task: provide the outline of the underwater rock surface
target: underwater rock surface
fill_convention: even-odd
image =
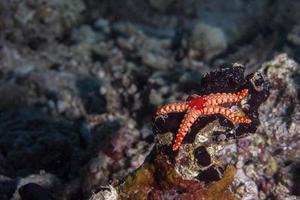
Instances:
[[[270,82],[270,94],[268,98],[259,108],[259,118],[260,124],[257,129],[256,134],[251,137],[245,138],[239,141],[236,146],[236,150],[237,156],[232,156],[234,152],[228,153],[227,156],[230,156],[237,161],[237,172],[233,186],[235,194],[242,199],[252,198],[265,199],[271,197],[278,199],[297,199],[296,195],[299,195],[298,184],[299,186],[299,180],[296,172],[299,167],[298,159],[300,154],[299,149],[299,130],[300,123],[299,118],[300,114],[299,105],[299,81],[300,69],[299,65],[285,54],[280,54],[270,61],[263,64],[260,70]]]

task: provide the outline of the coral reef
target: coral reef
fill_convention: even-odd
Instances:
[[[299,153],[299,54],[299,2],[292,0],[281,1],[257,0],[250,1],[160,0],[141,1],[137,0],[114,1],[76,0],[9,0],[0,0],[0,200],[16,200],[32,198],[77,199],[81,200],[88,199],[92,194],[112,198],[118,194],[117,185],[124,176],[140,167],[151,150],[153,145],[162,142],[153,148],[162,154],[151,153],[152,157],[171,155],[162,159],[170,160],[171,164],[164,167],[172,167],[181,179],[203,181],[205,185],[190,189],[190,193],[205,192],[209,185],[222,179],[226,166],[234,166],[236,170],[233,184],[222,185],[239,199],[275,199],[299,199]],[[271,85],[269,98],[260,106],[257,113],[251,113],[247,105],[254,105],[253,91],[258,91],[260,87],[251,90],[249,96],[231,109],[240,116],[250,116],[252,124],[234,124],[222,115],[200,117],[186,136],[177,153],[173,157],[172,145],[184,113],[170,113],[164,125],[161,117],[156,118],[155,125],[159,125],[153,134],[151,121],[158,107],[170,103],[188,100],[190,94],[204,95],[221,91],[228,93],[237,92],[245,88],[252,87],[248,77],[239,79],[250,84],[235,88],[235,84],[223,81],[223,77],[214,83],[202,75],[219,68],[231,66],[235,62],[243,63],[247,74],[257,71],[269,80]],[[171,179],[167,185],[170,190],[166,195],[178,195],[182,190],[186,196],[188,188],[173,192]],[[148,157],[148,167],[140,168],[146,173],[155,172]],[[160,185],[155,183],[156,189],[152,196],[161,197]],[[196,139],[206,145],[193,144]],[[252,81],[261,80],[258,75]],[[205,84],[213,86],[209,91]],[[228,91],[223,85],[231,85]],[[219,164],[207,169],[212,163]],[[211,131],[211,126],[219,129]],[[193,165],[185,165],[192,160]],[[281,52],[288,54],[277,56]],[[193,154],[187,150],[194,149]]]
[[[118,199],[170,199],[174,198],[181,199],[235,199],[228,189],[233,180],[234,172],[234,167],[230,165],[227,167],[217,159],[224,144],[238,138],[244,137],[249,134],[255,132],[259,122],[258,110],[260,105],[267,99],[269,90],[269,84],[260,73],[249,74],[245,79],[244,74],[245,67],[236,64],[231,68],[223,69],[218,71],[212,72],[203,78],[201,84],[201,91],[199,95],[205,95],[220,92],[234,92],[238,91],[242,88],[247,88],[249,93],[241,105],[236,100],[227,103],[232,112],[241,113],[241,108],[252,121],[249,123],[236,123],[217,113],[206,116],[200,116],[191,127],[190,133],[183,139],[183,143],[177,152],[171,148],[184,113],[182,112],[177,113],[167,112],[155,118],[153,131],[156,136],[156,142],[150,154],[146,159],[143,165],[131,174],[127,176],[124,180],[114,185],[117,191]],[[104,190],[99,189],[100,194]],[[96,199],[93,195],[90,199]]]

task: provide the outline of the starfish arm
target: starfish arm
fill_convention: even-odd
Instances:
[[[179,102],[181,103],[174,103],[168,104],[162,107],[156,112],[156,116],[167,114],[173,112],[184,112],[188,109],[188,105],[184,102]]]
[[[190,129],[193,124],[197,119],[199,117],[203,114],[202,113],[200,110],[193,109],[189,109],[186,113],[184,117],[184,118],[181,123],[177,134],[176,137],[175,141],[172,148],[173,148],[173,151],[176,151],[179,147],[181,145],[182,141],[185,136],[190,130]]]
[[[248,89],[244,89],[239,92],[235,93],[223,93],[211,94],[204,97],[203,97],[206,101],[206,105],[217,105],[225,103],[230,103],[237,102],[244,98],[248,93]]]
[[[214,106],[212,107],[207,107],[203,109],[203,114],[207,115],[214,114],[221,114],[228,118],[229,119],[233,122],[242,123],[251,123],[251,119],[247,117],[242,117],[237,115],[230,110],[230,109],[218,106]]]

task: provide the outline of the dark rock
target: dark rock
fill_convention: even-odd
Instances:
[[[51,195],[50,191],[47,189],[35,183],[29,183],[19,188],[19,190],[18,190],[22,200],[54,200],[54,199]]]
[[[10,199],[17,188],[17,186],[18,184],[16,180],[0,180],[0,199]]]
[[[202,147],[198,147],[194,152],[195,157],[197,160],[198,164],[203,166],[207,166],[211,164],[211,158],[208,152],[207,152],[205,147],[201,146]]]

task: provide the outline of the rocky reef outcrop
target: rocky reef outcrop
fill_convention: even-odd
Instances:
[[[213,199],[226,199],[231,200],[235,198],[229,189],[234,177],[235,172],[235,168],[227,163],[220,162],[221,152],[226,144],[238,139],[254,133],[260,123],[259,118],[258,110],[260,106],[267,98],[269,94],[269,83],[262,73],[257,73],[251,74],[244,77],[245,68],[235,63],[234,67],[218,70],[210,73],[202,79],[199,95],[207,95],[213,93],[232,92],[236,92],[242,89],[248,89],[249,93],[242,104],[232,103],[227,106],[234,112],[239,112],[239,114],[248,116],[252,121],[251,123],[234,123],[220,114],[215,114],[207,116],[201,116],[192,126],[190,131],[184,139],[178,151],[172,150],[172,145],[184,113],[171,113],[163,116],[159,116],[154,119],[153,130],[156,138],[154,146],[150,154],[145,160],[142,166],[119,182],[114,184],[109,189],[111,193],[107,192],[107,189],[101,189],[90,199],[97,199],[96,196],[102,196],[102,199],[106,199],[108,195],[116,194],[115,199]]]

